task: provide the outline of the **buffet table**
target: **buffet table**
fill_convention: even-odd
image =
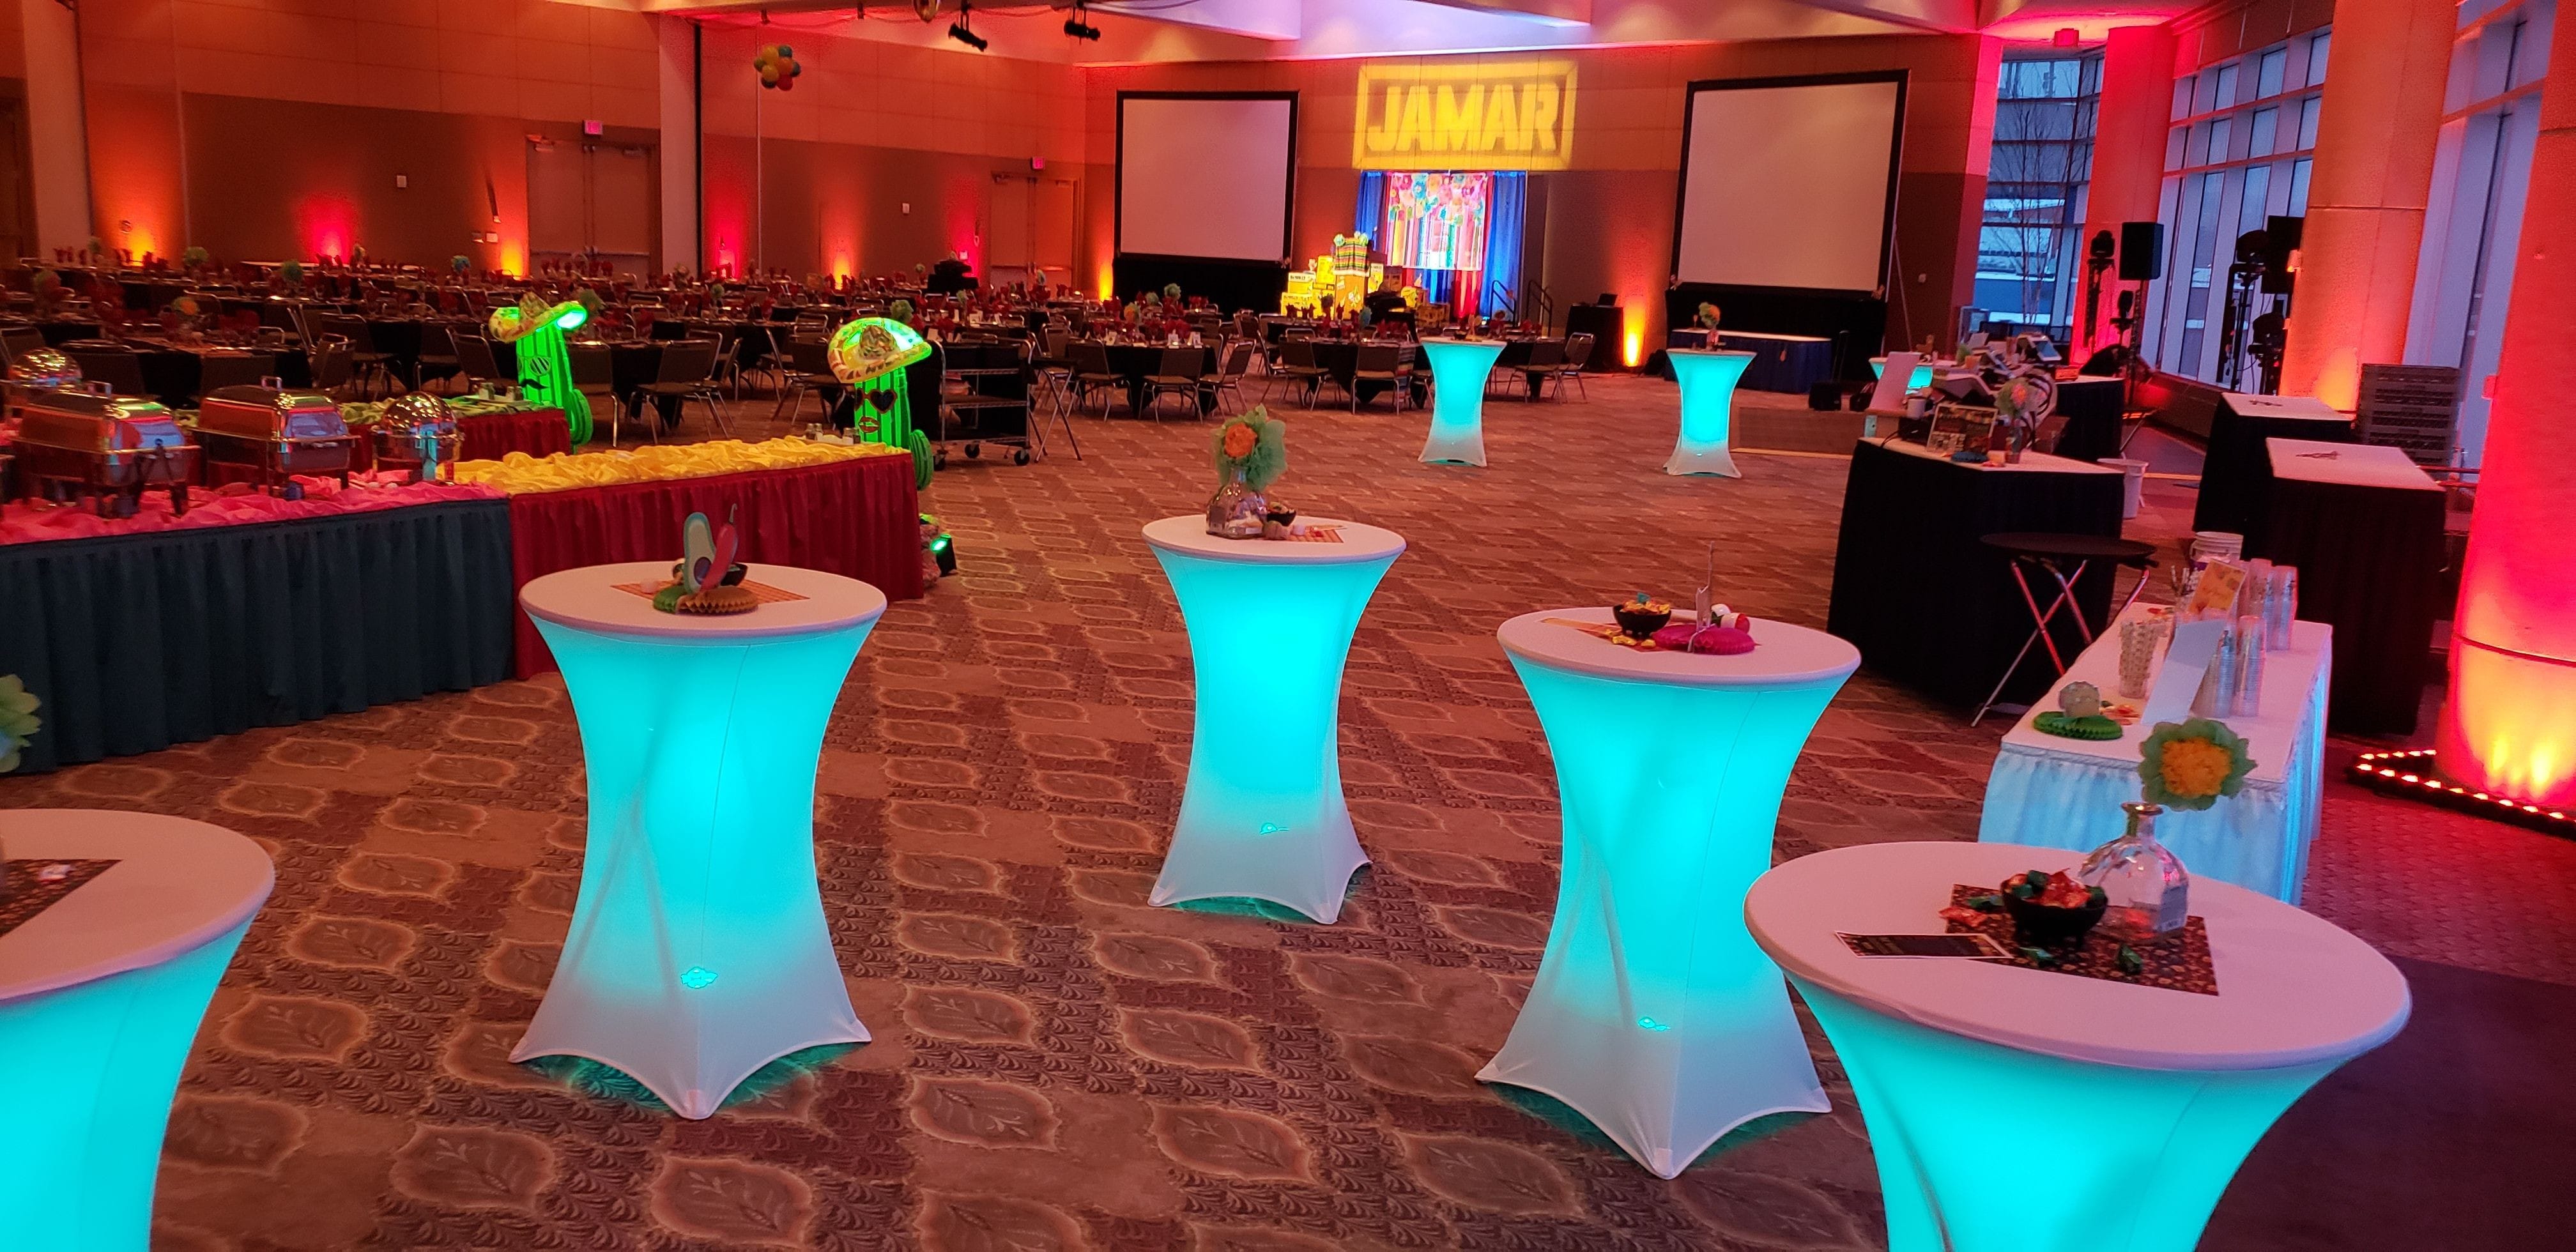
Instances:
[[[195,525],[0,546],[0,673],[16,673],[44,703],[44,727],[24,751],[23,770],[37,771],[162,748],[500,681],[510,674],[511,505],[497,498],[473,498],[239,525]],[[460,488],[431,488],[431,493],[473,494]]]
[[[2335,628],[2315,621],[2296,622],[2290,650],[2266,653],[2260,709],[2221,719],[2246,741],[2256,766],[2241,792],[2201,811],[2169,809],[2157,821],[2157,835],[2197,878],[2217,878],[2297,905],[2310,851],[2320,823],[2327,704]],[[2047,846],[2084,853],[2120,835],[2126,826],[2120,803],[2138,798],[2140,748],[2153,725],[2131,724],[2116,740],[2092,741],[2042,734],[2033,725],[2053,700],[2027,712],[2005,737],[1986,786],[1979,841]],[[2121,634],[2115,626],[2071,664],[2065,681],[2091,681],[2109,698],[2116,698]],[[2145,618],[2151,606],[2133,605],[2122,619]]]
[[[2388,960],[2351,934],[2279,901],[2216,881],[2194,882],[2189,913],[2204,924],[2216,994],[1953,957],[1858,957],[1835,936],[1940,933],[1954,883],[1982,887],[2027,869],[2072,869],[2074,853],[2018,845],[1909,842],[1848,847],[1797,858],[1762,876],[1747,896],[1743,914],[1755,941],[1789,974],[1839,1056],[1862,1110],[1880,1173],[1890,1252],[2070,1252],[2077,1249],[2189,1252],[2244,1157],[2281,1113],[2328,1073],[2395,1036],[2412,1011],[2407,981]]]
[[[1869,668],[1953,704],[1972,706],[1989,691],[2033,630],[2033,615],[2011,573],[2009,557],[1979,542],[1985,534],[2043,532],[2115,537],[2121,534],[2123,478],[2117,469],[2032,452],[2012,466],[1955,463],[1911,442],[1862,440],[1855,447],[1843,502],[1827,629],[1858,646]],[[2056,685],[2046,649],[2032,647],[2001,696],[2004,702],[2027,704]],[[2075,607],[2096,627],[2108,617],[2114,563],[2096,559],[2078,583]],[[2061,653],[2071,654],[2086,645],[2069,611],[2061,610],[2051,625]]]
[[[514,591],[547,574],[583,566],[642,560],[676,561],[682,522],[693,511],[720,523],[730,514],[742,537],[741,561],[814,569],[870,583],[894,600],[923,595],[919,507],[910,455],[859,456],[805,466],[513,494],[508,501],[511,553],[509,579]],[[515,614],[515,676],[526,678],[555,667],[551,656],[532,622]]]

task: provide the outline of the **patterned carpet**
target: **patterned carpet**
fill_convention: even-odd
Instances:
[[[1168,590],[1136,531],[1146,519],[1199,509],[1211,486],[1201,425],[1079,420],[1086,460],[954,464],[928,498],[955,531],[961,574],[887,613],[842,696],[821,769],[817,839],[826,908],[870,1045],[806,1053],[773,1067],[713,1120],[681,1122],[610,1070],[506,1062],[545,988],[574,898],[584,829],[579,743],[561,687],[551,676],[0,784],[0,806],[128,807],[204,818],[255,836],[275,853],[280,882],[212,1008],[170,1126],[155,1246],[172,1250],[918,1248],[949,1252],[1361,1249],[1829,1249],[1879,1246],[1876,1183],[1861,1123],[1830,1051],[1815,1047],[1835,1113],[1771,1118],[1730,1137],[1675,1181],[1657,1181],[1561,1106],[1473,1081],[1526,993],[1554,904],[1555,791],[1543,740],[1492,632],[1509,615],[1647,590],[1686,596],[1714,539],[1723,598],[1756,615],[1822,624],[1845,464],[1832,457],[1745,454],[1742,481],[1671,479],[1655,471],[1671,441],[1670,384],[1600,378],[1588,402],[1491,406],[1488,470],[1420,465],[1421,415],[1287,412],[1293,463],[1278,492],[1305,511],[1390,525],[1411,540],[1359,627],[1343,702],[1344,772],[1360,834],[1376,858],[1329,929],[1253,908],[1151,909],[1144,902],[1184,777],[1192,703],[1186,642]],[[2334,785],[2311,888],[2320,909],[2409,955],[2576,984],[2576,848],[2362,795]],[[1863,672],[1825,714],[1792,781],[1778,831],[1782,857],[1865,840],[1970,837],[2002,718],[1976,730]],[[2511,867],[2537,894],[2426,919],[2397,903],[2418,882],[2470,882]],[[2132,534],[2179,533],[2189,497],[2161,484]],[[2363,837],[2404,851],[2393,870]]]

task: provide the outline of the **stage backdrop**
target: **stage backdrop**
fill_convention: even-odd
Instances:
[[[1678,197],[1674,271],[1682,282],[1875,295],[1887,271],[1905,94],[1904,71],[1860,74],[1692,82],[1684,125],[1682,186]]]
[[[1296,93],[1119,93],[1115,246],[1118,254],[1279,264],[1289,258]]]

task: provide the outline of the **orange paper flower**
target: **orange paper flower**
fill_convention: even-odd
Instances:
[[[1228,457],[1238,459],[1248,456],[1254,449],[1258,440],[1257,434],[1248,424],[1234,424],[1225,431],[1223,450]]]

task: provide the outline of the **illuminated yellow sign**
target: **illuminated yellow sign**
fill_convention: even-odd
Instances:
[[[1576,70],[1568,60],[1449,66],[1401,64],[1362,66],[1359,76],[1353,167],[1387,170],[1551,170],[1568,168],[1576,93]]]

